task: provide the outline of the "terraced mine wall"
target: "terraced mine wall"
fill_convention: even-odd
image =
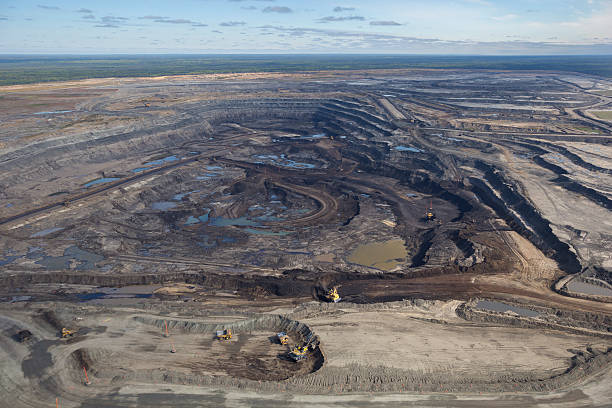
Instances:
[[[611,329],[612,317],[595,313],[583,312],[572,310],[555,310],[549,311],[545,309],[534,307],[532,308],[545,316],[545,318],[531,318],[519,316],[512,316],[508,314],[474,309],[469,304],[465,303],[456,308],[456,312],[459,317],[469,321],[499,324],[515,327],[548,329],[584,335],[594,336],[606,339],[612,339],[612,333]],[[521,305],[522,308],[527,305]]]
[[[582,268],[575,254],[571,252],[568,245],[560,241],[552,231],[549,222],[545,219],[517,192],[511,188],[512,184],[504,179],[502,175],[494,167],[477,160],[476,165],[479,170],[483,171],[485,178],[499,193],[503,201],[497,197],[488,185],[481,180],[473,177],[469,178],[473,190],[487,205],[493,209],[498,216],[506,221],[514,230],[528,239],[537,247],[557,262],[562,270],[571,274],[580,272]],[[529,230],[525,224],[509,209],[513,208],[529,225],[534,231]]]

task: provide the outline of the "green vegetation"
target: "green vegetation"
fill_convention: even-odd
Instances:
[[[0,57],[0,85],[73,80],[91,78],[149,76],[214,73],[258,72],[283,72],[362,69],[429,68],[491,69],[498,70],[543,70],[576,72],[607,77],[612,77],[612,56],[426,56],[404,55],[139,55],[119,56],[115,55],[101,56],[17,56],[6,55]]]
[[[597,117],[604,120],[612,120],[612,110],[608,111],[591,111],[591,113],[595,115]]]

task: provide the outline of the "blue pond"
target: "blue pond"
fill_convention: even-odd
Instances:
[[[418,153],[423,152],[423,151],[419,149],[414,147],[403,146],[399,145],[401,146],[396,146],[394,149],[397,151],[408,151]]]
[[[177,205],[175,202],[166,202],[162,201],[160,202],[156,202],[152,204],[151,208],[155,210],[165,211],[174,207]]]
[[[42,237],[62,230],[65,228],[58,227],[54,227],[56,228],[51,228],[43,230],[40,231],[35,233],[30,236],[31,238]]]
[[[89,182],[85,184],[84,183],[84,187],[88,188],[95,185],[106,183],[114,181],[119,180],[119,178],[114,178],[110,177],[112,178],[100,178]]]

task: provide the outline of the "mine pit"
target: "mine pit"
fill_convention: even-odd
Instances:
[[[450,398],[487,398],[496,393],[519,398],[566,398],[569,390],[589,390],[575,399],[587,407],[592,395],[608,398],[612,353],[611,255],[609,122],[586,113],[606,112],[610,97],[597,92],[612,85],[571,74],[417,69],[405,70],[280,74],[258,77],[172,77],[124,80],[111,91],[103,80],[91,82],[75,106],[49,93],[41,109],[30,106],[27,86],[8,98],[23,105],[0,112],[0,349],[0,392],[12,406],[41,407],[60,397],[69,406],[132,406],[133,390],[141,390],[148,406],[175,406],[199,393],[294,395],[298,398],[329,398],[338,395],[390,398],[401,393],[438,399],[444,392]],[[306,357],[296,362],[288,354],[302,347]],[[231,340],[217,339],[216,331],[231,330]],[[287,345],[278,343],[277,332],[289,334]]]

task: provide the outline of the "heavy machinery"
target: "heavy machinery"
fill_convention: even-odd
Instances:
[[[293,347],[294,348],[289,351],[288,357],[294,361],[297,362],[307,358],[308,354],[307,354],[310,349],[309,344],[304,344],[306,345],[297,345]]]
[[[150,107],[150,103],[143,102],[145,108],[149,108]]]
[[[217,339],[220,340],[230,340],[232,337],[232,333],[231,329],[223,329],[225,330],[220,330],[216,332]]]
[[[337,287],[334,286],[334,287],[326,292],[325,297],[327,301],[335,303],[339,302],[341,299],[337,291]]]
[[[429,209],[426,210],[425,216],[425,220],[428,221],[434,221],[436,218],[436,216],[434,212],[433,211],[432,201],[430,201],[430,205]]]
[[[287,345],[289,341],[289,336],[284,332],[280,332],[278,333],[277,334],[277,338],[280,344],[285,345]]]
[[[76,334],[76,330],[70,330],[64,327],[61,331],[61,338],[67,338],[72,337]]]

